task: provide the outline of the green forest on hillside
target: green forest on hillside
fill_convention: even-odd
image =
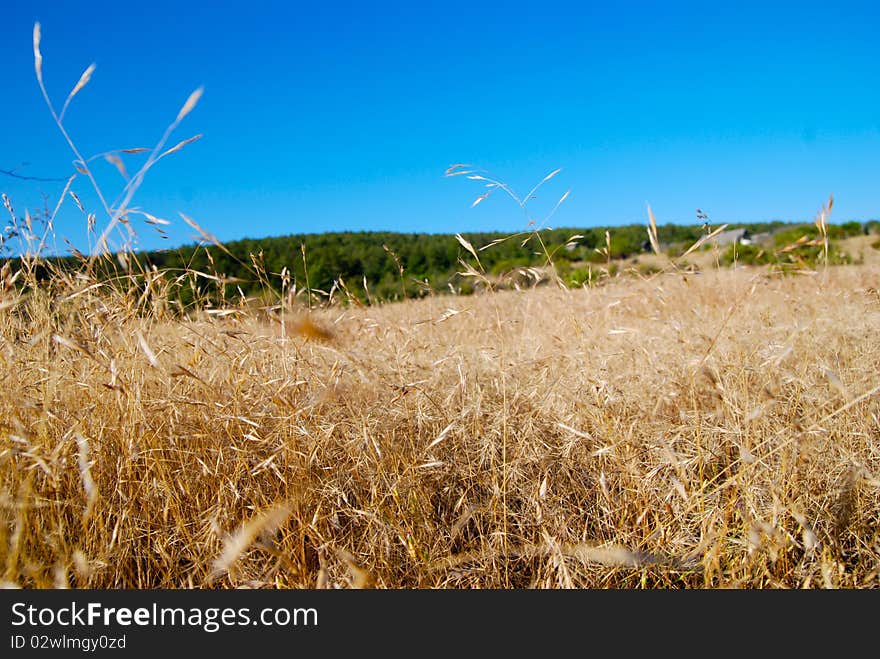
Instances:
[[[160,276],[172,293],[171,298],[185,308],[197,300],[219,305],[257,298],[273,304],[282,291],[311,292],[315,300],[336,294],[340,299],[368,303],[447,292],[469,294],[479,286],[478,278],[464,275],[465,263],[488,278],[500,280],[524,268],[539,268],[552,264],[565,284],[581,286],[608,264],[614,271],[613,261],[648,251],[646,225],[608,227],[542,229],[513,234],[491,232],[462,234],[462,238],[473,247],[480,261],[452,234],[376,232],[344,232],[304,234],[241,240],[221,244],[208,241],[172,249],[120,255],[95,261],[92,274],[102,279],[149,276],[154,285]],[[765,235],[764,244],[735,246],[737,262],[752,264],[790,262],[795,258],[813,263],[822,249],[811,244],[783,253],[782,248],[806,236],[810,240],[817,238],[816,225],[775,222],[730,225],[728,229],[745,228],[753,235]],[[706,226],[666,224],[657,228],[661,249],[675,258],[707,233]],[[880,230],[880,222],[832,224],[827,231],[832,242],[831,263],[846,260],[832,248],[836,239]],[[82,256],[40,260],[31,266],[47,274],[53,267],[78,267]],[[730,263],[734,258],[734,246],[721,247],[720,263]]]

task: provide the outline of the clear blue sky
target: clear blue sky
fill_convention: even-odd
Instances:
[[[201,132],[204,138],[156,165],[133,201],[137,207],[173,221],[167,242],[137,221],[141,248],[191,243],[194,233],[176,214],[183,211],[221,239],[338,230],[382,230],[445,232],[524,229],[526,222],[516,206],[498,193],[473,209],[469,205],[482,190],[476,182],[442,176],[448,164],[466,162],[485,168],[523,193],[553,168],[564,168],[533,203],[538,217],[569,188],[572,192],[550,226],[594,226],[646,221],[645,202],[650,202],[660,222],[695,222],[695,208],[705,209],[713,222],[811,219],[831,192],[836,198],[833,221],[880,217],[880,14],[878,2],[743,2],[517,3],[509,2],[304,3],[251,1],[234,3],[164,2],[4,2],[0,57],[4,100],[0,105],[0,168],[35,177],[64,177],[72,173],[71,155],[45,107],[34,76],[32,41],[33,21],[42,23],[43,78],[59,107],[84,69],[94,61],[97,71],[69,108],[65,124],[83,153],[153,145],[193,89],[204,84],[205,94],[170,142]],[[0,174],[0,186],[19,212],[40,207],[43,192],[54,202],[64,184],[21,180]],[[84,247],[86,224],[74,204],[65,203],[57,233]],[[110,198],[123,181],[111,164],[97,162],[94,168]],[[83,176],[73,186],[101,225],[107,221]],[[136,170],[140,156],[127,156],[128,169]]]

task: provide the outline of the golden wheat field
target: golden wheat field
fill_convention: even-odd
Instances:
[[[780,276],[745,268],[614,278],[591,288],[568,290],[548,286],[464,297],[442,296],[379,306],[290,311],[286,317],[244,310],[174,319],[149,299],[134,301],[108,285],[64,276],[20,299],[8,269],[0,311],[0,558],[5,584],[35,588],[350,588],[877,588],[880,582],[880,268],[870,265],[834,267],[811,275]]]

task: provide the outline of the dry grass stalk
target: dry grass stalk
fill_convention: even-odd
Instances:
[[[258,514],[243,524],[225,540],[221,554],[214,560],[211,579],[215,579],[228,572],[233,565],[260,535],[272,534],[282,526],[291,513],[290,505],[286,503],[280,503]]]

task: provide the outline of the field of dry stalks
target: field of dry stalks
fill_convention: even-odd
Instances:
[[[582,291],[545,288],[461,297],[443,296],[370,308],[334,308],[276,319],[241,311],[180,320],[144,310],[106,286],[71,278],[18,299],[12,287],[0,303],[0,561],[5,584],[30,587],[146,588],[239,587],[302,588],[718,588],[879,587],[880,575],[880,267],[840,266],[812,276],[775,276],[744,269],[617,279]]]

